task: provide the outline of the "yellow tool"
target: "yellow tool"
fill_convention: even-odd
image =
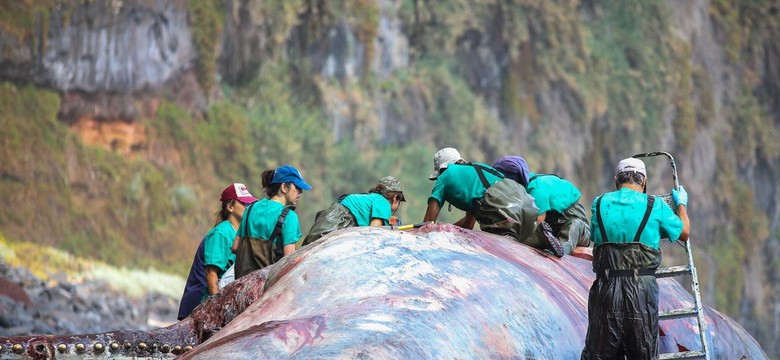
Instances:
[[[414,228],[419,228],[425,225],[433,223],[434,222],[428,221],[426,222],[425,222],[414,224],[403,225],[396,227],[392,227],[392,229],[397,230],[408,230]]]

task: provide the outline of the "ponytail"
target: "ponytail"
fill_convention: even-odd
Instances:
[[[386,188],[385,186],[381,184],[377,184],[377,185],[369,190],[368,189],[368,193],[376,193],[382,195],[384,195],[386,192]]]
[[[213,226],[216,226],[223,221],[227,220],[230,216],[230,212],[228,211],[227,206],[232,204],[236,201],[234,200],[228,200],[222,202],[221,209],[215,213],[216,219],[215,225]]]
[[[265,193],[270,198],[277,194],[282,184],[272,184],[273,178],[276,170],[265,170],[261,176],[262,186]]]

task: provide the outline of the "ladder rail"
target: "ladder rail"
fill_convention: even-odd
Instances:
[[[699,335],[705,357],[709,360],[709,355],[706,330],[707,328],[704,317],[703,305],[699,285],[697,271],[694,265],[690,241],[685,241],[685,247],[691,274],[691,285],[694,297],[696,310],[697,310],[697,318],[699,325]]]
[[[664,319],[659,316],[659,320],[663,320],[691,316],[693,311],[695,314],[699,332],[699,337],[701,344],[701,351],[692,351],[684,353],[675,353],[659,354],[661,359],[692,358],[702,358],[710,360],[710,353],[708,349],[707,338],[707,328],[704,317],[704,312],[697,272],[694,263],[690,241],[681,241],[676,241],[686,250],[687,266],[677,266],[664,269],[659,269],[656,274],[657,278],[677,276],[685,274],[690,274],[691,278],[691,289],[693,293],[694,301],[694,307],[686,309],[676,309],[666,312]],[[676,164],[673,157],[670,153],[662,151],[643,153],[633,155],[634,158],[664,156],[669,159],[672,171],[673,189],[679,189],[679,184]],[[671,194],[665,194],[659,196],[673,208],[673,201],[671,201]]]

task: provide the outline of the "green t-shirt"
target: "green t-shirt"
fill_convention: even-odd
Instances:
[[[218,274],[221,279],[223,273],[232,265],[235,263],[236,257],[231,251],[231,246],[236,235],[236,231],[227,219],[221,222],[209,231],[204,239],[204,266],[214,266],[220,269]]]
[[[539,209],[539,215],[553,209],[561,214],[572,205],[578,201],[581,195],[580,191],[570,182],[555,175],[529,173],[529,178],[538,175],[534,180],[530,181],[527,187],[528,193],[534,197],[536,205]]]
[[[449,202],[458,209],[469,212],[473,211],[473,206],[474,200],[480,199],[485,192],[485,188],[473,166],[466,164],[451,164],[437,179],[435,183],[429,199],[434,199],[438,201],[440,207],[444,205],[444,202]],[[488,171],[483,171],[487,181],[491,185],[503,179],[495,175]],[[495,170],[490,166],[483,164],[473,163],[484,167]]]
[[[248,236],[261,239],[268,239],[271,235],[281,213],[284,207],[281,203],[265,198],[254,203],[247,208],[244,213],[241,224],[237,232],[237,236],[243,237]],[[281,236],[284,245],[295,244],[301,236],[300,226],[298,217],[294,210],[289,210],[281,229]]]
[[[384,225],[389,225],[389,219],[392,214],[391,206],[387,199],[382,195],[375,193],[367,194],[352,194],[345,197],[341,202],[352,214],[355,218],[357,226],[369,226],[371,219],[382,219]]]
[[[635,236],[647,208],[647,195],[627,188],[622,189],[602,195],[601,206],[601,216],[605,226],[604,228],[609,242],[618,243],[632,242]],[[683,227],[682,221],[663,200],[656,199],[645,228],[640,237],[640,242],[654,249],[659,249],[660,238],[667,238],[674,242],[680,237]],[[592,206],[591,227],[591,238],[596,246],[604,242],[598,221],[596,205],[599,198],[595,198]]]

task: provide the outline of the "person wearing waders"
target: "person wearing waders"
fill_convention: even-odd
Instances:
[[[578,246],[585,247],[590,246],[590,229],[584,206],[579,201],[581,193],[571,182],[554,174],[539,174],[531,173],[525,160],[519,156],[503,156],[494,162],[493,167],[500,171],[507,177],[514,180],[524,186],[526,190],[534,199],[539,210],[537,218],[537,229],[529,242],[536,244],[551,243],[553,253],[559,257],[571,254],[573,249]]]
[[[471,230],[478,221],[481,230],[509,237],[521,242],[530,237],[536,227],[535,220],[538,209],[534,204],[533,198],[527,194],[524,188],[513,180],[505,178],[501,173],[489,165],[478,163],[467,163],[455,148],[443,148],[434,155],[434,169],[429,178],[435,182],[424,218],[424,222],[436,220],[445,202],[465,212],[465,216],[453,224]]]
[[[304,190],[309,190],[313,187],[306,183],[298,170],[291,165],[284,165],[274,170],[266,170],[262,175],[262,185],[268,197],[254,203],[246,209],[242,220],[233,243],[232,249],[236,255],[235,274],[235,280],[251,272],[273,264],[283,257],[292,254],[295,250],[296,243],[301,236],[299,220],[294,208],[298,202]]]
[[[390,219],[400,206],[400,202],[405,201],[403,186],[399,180],[392,176],[386,176],[379,180],[377,184],[366,193],[343,195],[328,208],[317,213],[313,224],[308,235],[304,238],[303,245],[307,245],[336,230],[358,226],[385,226],[390,225]]]
[[[588,300],[588,329],[581,359],[658,359],[658,287],[654,273],[661,261],[659,243],[662,238],[687,241],[690,227],[687,211],[688,194],[682,186],[672,192],[677,214],[663,201],[645,193],[647,180],[645,164],[637,158],[628,158],[619,162],[616,171],[615,182],[617,190],[598,197],[593,202],[591,224],[592,236],[595,246],[593,253],[593,270],[597,276],[591,287]]]
[[[233,183],[223,191],[220,198],[221,208],[216,214],[217,219],[215,225],[206,235],[199,245],[196,251],[181,300],[177,319],[182,320],[191,314],[194,308],[202,302],[209,296],[218,293],[218,282],[235,261],[235,256],[230,249],[245,209],[257,200],[253,197],[244,184],[238,183]]]

